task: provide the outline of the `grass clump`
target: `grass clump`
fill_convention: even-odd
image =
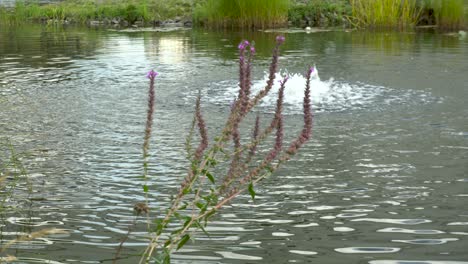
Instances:
[[[446,30],[450,30],[462,28],[464,26],[465,6],[463,0],[425,0],[424,3],[424,13],[428,15],[432,15],[436,25],[441,29]]]
[[[417,4],[416,0],[407,0],[403,1],[399,0],[350,0],[352,11],[352,18],[351,20],[354,25],[359,28],[406,28],[415,26],[418,20],[420,9]]]
[[[288,17],[289,0],[239,0],[235,1],[231,0],[207,0],[201,2],[195,7],[193,15],[194,21],[198,24],[209,27],[220,28],[226,28],[230,27],[235,28],[268,28],[282,26],[286,25]]]
[[[102,21],[116,18],[120,21],[132,24],[137,21],[144,23],[149,23],[156,20],[162,20],[177,17],[190,17],[192,10],[192,0],[127,0],[123,1],[115,0],[66,0],[61,2],[41,5],[33,1],[18,1],[13,8],[0,7],[0,23],[5,24],[21,24],[27,22],[35,22],[39,21],[46,22],[57,22],[86,23],[92,20],[97,20]]]
[[[348,18],[351,14],[351,7],[346,1],[328,0],[320,1],[297,2],[291,6],[288,13],[289,19],[293,25],[302,27],[309,26],[322,26],[320,27],[329,26],[347,25],[348,21]]]

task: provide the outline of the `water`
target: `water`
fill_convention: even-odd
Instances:
[[[291,162],[258,186],[255,203],[244,195],[224,208],[208,227],[209,237],[201,233],[181,251],[173,254],[174,263],[275,263],[468,264],[468,213],[466,205],[468,197],[468,109],[467,105],[468,40],[443,34],[415,33],[320,32],[311,34],[299,33],[287,34],[280,61],[281,73],[290,73],[285,109],[286,140],[291,140],[301,125],[301,101],[305,70],[310,65],[316,65],[319,73],[312,81],[315,114],[313,138]],[[53,227],[68,230],[68,234],[56,234],[15,244],[7,253],[17,256],[24,263],[110,263],[120,240],[132,224],[132,205],[143,200],[141,174],[141,148],[146,107],[147,71],[152,68],[158,70],[155,131],[152,144],[150,200],[153,209],[164,206],[186,172],[184,137],[192,117],[194,99],[200,89],[203,96],[202,107],[212,136],[221,127],[235,93],[237,78],[236,46],[242,38],[255,39],[258,55],[255,64],[254,89],[261,87],[276,33],[222,33],[188,30],[169,32],[125,32],[71,28],[65,30],[36,27],[24,27],[14,29],[0,28],[0,136],[12,142],[27,168],[33,192],[28,195],[26,184],[21,180],[15,197],[7,203],[22,206],[2,212],[2,234],[3,244],[25,233]],[[147,242],[144,218],[140,220],[126,243],[120,263],[136,263]],[[271,116],[275,99],[269,96],[257,110],[264,121]]]

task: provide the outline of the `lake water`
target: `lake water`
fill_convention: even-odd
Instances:
[[[320,78],[313,81],[312,96],[315,112],[313,138],[290,163],[256,187],[257,197],[254,203],[245,195],[224,208],[207,228],[210,235],[197,234],[195,243],[189,243],[179,252],[173,254],[174,263],[277,263],[468,264],[468,40],[455,35],[424,33],[349,32],[337,31],[310,33],[293,31],[287,33],[280,60],[281,72],[293,75],[287,90],[285,113],[286,140],[291,140],[301,127],[301,94],[304,83],[303,74],[309,65],[316,64]],[[38,27],[0,28],[0,136],[3,146],[0,164],[7,161],[6,138],[13,144],[27,170],[32,192],[28,192],[25,178],[21,179],[13,197],[5,203],[14,207],[2,211],[1,236],[3,245],[24,233],[53,227],[67,230],[69,234],[57,234],[18,243],[2,254],[16,255],[23,263],[111,263],[119,242],[133,223],[132,205],[142,200],[142,158],[141,149],[146,112],[147,71],[153,68],[158,71],[156,109],[150,170],[151,207],[157,209],[164,206],[186,172],[184,142],[192,117],[195,97],[200,89],[203,96],[202,108],[212,137],[219,131],[235,93],[237,81],[237,44],[243,39],[254,40],[258,51],[254,72],[254,86],[259,87],[264,79],[277,32],[211,32],[192,30],[165,32],[146,31],[142,32],[71,28],[59,29]],[[125,245],[120,263],[136,263],[147,242],[145,218],[141,218]],[[271,116],[274,97],[268,97],[257,109],[264,121]]]

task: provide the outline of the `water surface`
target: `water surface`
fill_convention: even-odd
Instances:
[[[287,90],[286,113],[286,140],[291,140],[301,127],[300,103],[304,72],[308,65],[316,65],[320,77],[314,78],[312,97],[315,113],[313,138],[292,161],[258,187],[255,203],[244,195],[222,210],[207,229],[211,237],[197,233],[197,240],[172,256],[176,263],[359,263],[385,264],[422,263],[468,263],[467,243],[468,227],[468,108],[465,103],[468,96],[468,40],[442,34],[424,33],[331,32],[287,34],[280,61],[281,72],[294,75]],[[25,184],[19,185],[16,202],[22,208],[3,211],[2,236],[4,244],[24,233],[54,227],[68,230],[69,234],[58,234],[14,245],[8,253],[16,255],[25,263],[109,263],[120,241],[133,222],[132,205],[144,199],[141,189],[141,148],[146,107],[147,71],[152,68],[158,71],[155,127],[151,163],[151,204],[155,209],[164,206],[186,172],[184,138],[192,117],[194,99],[200,89],[203,95],[203,110],[212,136],[221,127],[235,93],[237,81],[237,45],[241,39],[255,40],[258,53],[255,63],[254,86],[262,86],[276,33],[209,32],[192,30],[169,32],[138,32],[69,28],[20,27],[0,29],[0,137],[9,139],[22,156],[33,190],[29,195]],[[144,219],[139,219],[136,229],[125,244],[121,263],[135,263],[147,240]],[[265,119],[270,117],[275,98],[269,96],[256,111]]]

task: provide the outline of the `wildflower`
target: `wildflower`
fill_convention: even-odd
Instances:
[[[148,72],[146,76],[148,79],[153,80],[154,80],[154,79],[158,74],[159,73],[153,70],[152,70]]]
[[[285,39],[285,37],[280,35],[276,37],[276,41],[279,45],[280,44],[284,43]]]

